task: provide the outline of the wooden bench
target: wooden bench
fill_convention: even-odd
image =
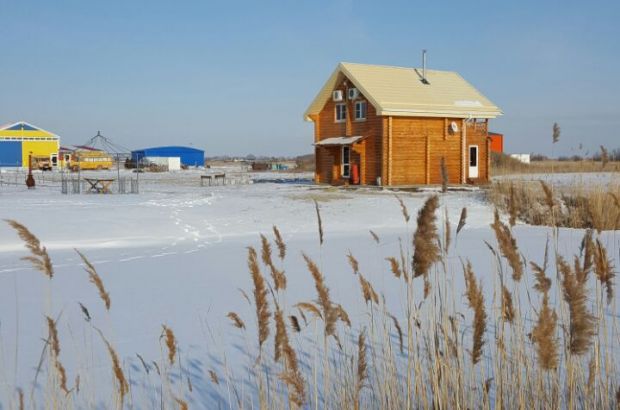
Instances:
[[[83,179],[89,184],[88,192],[92,192],[96,193],[107,194],[111,193],[110,186],[115,181],[114,179],[87,178]]]
[[[225,180],[226,176],[223,172],[219,174],[218,174],[201,175],[201,186],[204,186],[206,181],[207,182],[209,186],[214,185],[220,185],[220,181],[221,181],[221,185],[225,185]]]

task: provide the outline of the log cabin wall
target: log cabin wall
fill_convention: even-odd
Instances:
[[[367,101],[367,115],[365,120],[355,120],[355,102],[346,99],[342,102],[335,102],[330,98],[317,117],[313,118],[315,126],[315,142],[332,137],[355,136],[364,136],[363,140],[351,146],[351,164],[358,164],[360,173],[360,182],[363,186],[376,184],[377,177],[381,177],[383,121],[382,117],[376,115],[376,110],[362,95],[357,101]],[[315,147],[316,175],[315,182],[320,183],[336,183],[341,182],[341,147]],[[347,107],[347,121],[336,122],[336,104],[345,103]],[[346,88],[344,81],[334,90],[342,90],[346,98]]]

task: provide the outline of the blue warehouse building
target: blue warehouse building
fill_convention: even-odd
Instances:
[[[146,157],[179,157],[182,166],[204,166],[204,150],[189,147],[177,146],[165,146],[163,147],[158,147],[146,148],[132,151],[131,154],[132,160],[136,163]]]

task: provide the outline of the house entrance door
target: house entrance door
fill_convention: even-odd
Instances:
[[[469,178],[479,178],[479,162],[478,145],[470,145],[469,148],[469,172],[468,174]]]

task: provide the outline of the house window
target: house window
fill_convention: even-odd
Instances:
[[[350,146],[343,146],[342,149],[342,177],[345,178],[349,178],[350,176]]]
[[[367,117],[367,102],[365,101],[359,101],[355,103],[355,120],[359,121],[360,120],[365,120]]]
[[[344,122],[346,119],[346,104],[342,103],[343,104],[336,104],[335,109],[335,121],[338,122]]]

